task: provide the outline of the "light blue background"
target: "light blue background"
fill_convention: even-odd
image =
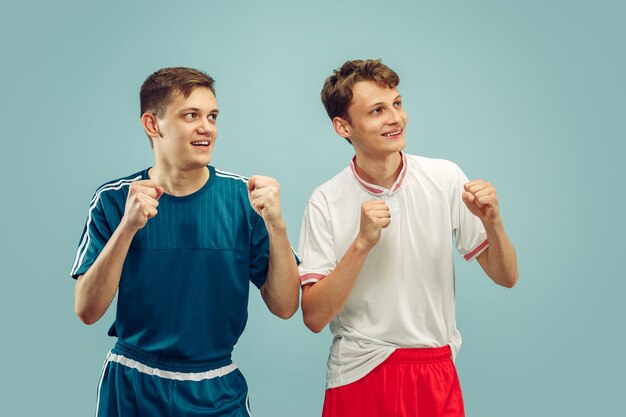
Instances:
[[[3,3],[0,14],[0,86],[2,209],[0,221],[2,361],[0,415],[44,415],[85,416],[93,413],[97,380],[104,356],[115,340],[105,336],[113,311],[92,327],[83,326],[73,314],[73,281],[67,277],[92,193],[99,184],[151,165],[153,157],[139,122],[138,89],[147,75],[160,67],[184,65],[201,68],[216,78],[220,106],[219,137],[213,163],[223,169],[247,175],[258,173],[277,177],[282,183],[282,201],[291,240],[297,245],[301,214],[311,190],[347,165],[352,149],[335,135],[319,101],[319,89],[330,71],[350,58],[381,58],[401,75],[400,88],[409,117],[407,151],[456,161],[469,177],[490,179],[498,188],[505,224],[518,252],[521,275],[517,288],[508,291],[491,283],[474,264],[457,263],[458,324],[465,342],[457,362],[469,416],[571,416],[614,415],[623,408],[624,366],[624,189],[620,166],[624,159],[626,6],[620,1],[309,1],[55,1]],[[304,328],[300,313],[287,323],[271,316],[256,293],[251,296],[249,324],[234,354],[249,383],[255,417],[319,417],[323,395],[325,362],[331,340],[328,330],[316,336]]]

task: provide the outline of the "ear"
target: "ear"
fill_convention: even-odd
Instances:
[[[348,121],[340,117],[337,116],[332,119],[332,123],[335,130],[338,135],[348,140],[351,135],[351,127]]]
[[[141,117],[142,124],[146,133],[149,137],[153,139],[157,138],[161,136],[160,131],[158,127],[156,116],[152,113],[145,112]]]

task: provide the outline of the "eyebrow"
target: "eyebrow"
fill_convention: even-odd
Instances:
[[[366,109],[370,109],[373,108],[378,107],[385,104],[384,102],[376,102],[376,103],[366,106]],[[400,94],[393,99],[394,102],[398,100],[398,99],[402,99],[402,97]]]
[[[201,112],[201,109],[193,107],[188,107],[190,108],[184,108],[179,110],[180,113],[190,111],[197,112]],[[219,109],[216,108],[208,112],[211,113],[219,114]]]

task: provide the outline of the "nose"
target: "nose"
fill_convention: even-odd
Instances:
[[[209,134],[213,132],[215,128],[214,123],[213,123],[205,118],[200,122],[197,128],[197,132],[204,135]]]
[[[398,109],[394,107],[392,107],[390,111],[388,113],[389,116],[388,123],[394,125],[400,125],[403,119],[402,114],[403,113],[402,109]]]

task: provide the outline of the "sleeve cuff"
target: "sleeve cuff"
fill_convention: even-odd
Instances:
[[[316,273],[306,273],[308,274],[301,275],[300,278],[300,284],[301,286],[312,283],[315,283],[321,280],[327,276],[322,274]]]
[[[472,260],[482,253],[484,250],[488,248],[489,244],[488,240],[485,240],[477,247],[472,251],[463,256],[466,261],[470,261]]]

